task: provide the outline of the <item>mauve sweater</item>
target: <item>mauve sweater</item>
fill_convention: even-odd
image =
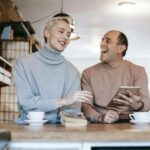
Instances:
[[[99,112],[104,115],[107,110],[103,108],[102,107],[106,107],[109,106],[110,103],[113,97],[114,97],[120,86],[140,86],[141,88],[142,100],[144,104],[144,108],[140,111],[148,111],[150,108],[150,101],[148,87],[148,81],[146,73],[144,68],[140,66],[134,64],[126,60],[122,60],[122,61],[119,67],[115,68],[111,68],[107,66],[107,65],[103,63],[99,63],[93,66],[88,68],[83,72],[81,80],[82,89],[85,90],[90,91],[93,93],[93,97],[94,97],[91,101],[91,105],[86,105],[83,110],[86,115],[91,121],[96,122],[98,121],[99,113]],[[117,106],[117,105],[113,107],[119,111],[119,112],[123,112],[128,114],[128,111],[132,111],[127,107]],[[99,107],[97,106],[103,106]]]
[[[37,52],[21,58],[17,59],[14,65],[14,78],[18,100],[19,117],[14,122],[22,124],[27,117],[27,111],[42,111],[46,112],[44,119],[48,119],[48,123],[60,123],[60,116],[59,114],[61,110],[71,112],[80,112],[81,107],[81,103],[75,103],[71,105],[64,107],[59,108],[55,105],[57,100],[72,95],[75,91],[80,90],[80,75],[76,68],[62,56],[60,52],[49,49],[46,44],[41,50]]]

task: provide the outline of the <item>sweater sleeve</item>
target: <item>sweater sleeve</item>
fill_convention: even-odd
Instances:
[[[102,121],[102,116],[104,115],[94,109],[93,104],[93,99],[90,103],[91,105],[84,103],[82,105],[82,110],[84,113],[87,119],[92,122],[99,122],[100,118]],[[90,81],[90,72],[87,70],[85,70],[82,75],[81,80],[81,86],[82,90],[84,90],[91,91],[92,93],[92,89]]]
[[[75,75],[72,75],[70,77],[67,77],[67,81],[66,81],[67,86],[65,86],[65,91],[63,97],[65,98],[65,97],[73,95],[77,91],[82,89],[80,88],[80,75],[79,72],[76,69],[74,70],[75,72],[73,74],[75,74]],[[77,102],[71,105],[65,106],[60,109],[67,112],[70,112],[70,113],[78,113],[81,112],[81,102]],[[73,79],[70,79],[70,77],[72,78],[72,76],[73,76]],[[70,82],[68,82],[68,79]],[[71,74],[72,74],[72,73]]]
[[[148,111],[150,108],[150,100],[149,95],[148,84],[148,80],[146,72],[144,68],[142,67],[137,71],[139,72],[135,71],[134,78],[134,83],[135,87],[136,85],[141,87],[141,91],[140,91],[142,96],[142,100],[144,104],[144,106],[142,110],[140,111]]]
[[[29,80],[27,76],[27,71],[24,67],[21,61],[17,60],[15,64],[14,65],[13,72],[15,84],[16,88],[17,96],[19,103],[20,104],[22,109],[27,112],[32,110],[43,111],[47,112],[48,111],[52,111],[57,109],[56,103],[56,100],[44,99],[39,95],[35,95],[32,88],[31,88]]]

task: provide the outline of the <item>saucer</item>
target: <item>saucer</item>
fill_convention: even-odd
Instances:
[[[150,120],[146,121],[133,120],[130,120],[131,123],[138,124],[146,124],[150,123]]]
[[[42,125],[48,121],[49,120],[23,120],[26,122],[30,125],[34,126],[38,126]]]

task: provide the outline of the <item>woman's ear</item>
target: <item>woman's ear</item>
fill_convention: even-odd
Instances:
[[[49,37],[49,33],[48,30],[46,30],[44,31],[44,35],[47,39]]]

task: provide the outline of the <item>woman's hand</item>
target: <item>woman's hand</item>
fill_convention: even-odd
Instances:
[[[73,95],[68,97],[61,100],[62,106],[70,105],[76,102],[90,103],[93,99],[93,97],[92,92],[86,91],[76,91]]]

